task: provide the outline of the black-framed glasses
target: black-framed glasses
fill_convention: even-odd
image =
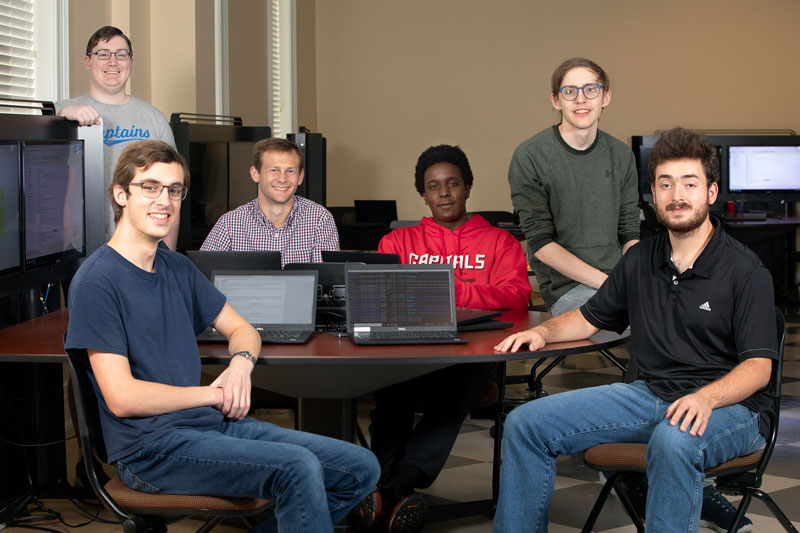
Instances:
[[[167,186],[155,181],[142,181],[144,182],[129,183],[130,186],[136,186],[141,187],[142,195],[147,198],[155,199],[160,197],[164,188],[168,189],[168,195],[171,200],[184,200],[188,193],[188,187],[180,184],[175,184]]]
[[[110,59],[112,55],[119,61],[126,61],[132,57],[132,53],[127,50],[120,50],[113,52],[109,50],[97,50],[99,51],[87,53],[88,56],[95,55],[99,61],[106,61]]]
[[[586,99],[591,100],[596,99],[604,88],[603,85],[595,83],[590,83],[580,87],[571,85],[562,86],[559,91],[564,99],[571,102],[577,98],[579,91],[582,91]]]

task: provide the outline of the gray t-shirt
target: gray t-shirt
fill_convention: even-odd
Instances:
[[[55,103],[57,113],[67,106],[91,106],[99,113],[103,120],[104,164],[104,190],[108,190],[112,178],[114,165],[124,148],[133,142],[143,140],[161,140],[175,148],[175,143],[172,131],[162,113],[152,105],[132,97],[126,104],[113,105],[100,102],[87,94]],[[109,240],[115,230],[114,215],[110,203],[106,201],[105,230],[105,240]]]

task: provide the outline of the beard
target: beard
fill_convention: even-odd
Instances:
[[[657,216],[662,225],[666,227],[670,232],[681,235],[690,233],[698,228],[708,219],[710,206],[705,202],[691,212],[691,216],[679,221],[673,220],[669,218],[669,212],[676,208],[692,207],[691,205],[684,202],[677,204],[670,204],[664,209],[657,206]]]

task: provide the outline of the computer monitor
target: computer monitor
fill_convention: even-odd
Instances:
[[[0,141],[0,275],[20,271],[22,267],[21,252],[20,211],[20,150],[19,143],[15,141]]]
[[[26,141],[22,143],[22,169],[24,232],[24,263],[26,268],[44,265],[83,256],[85,252],[84,203],[84,153],[82,140],[48,140],[44,141]]]
[[[800,146],[729,146],[728,189],[731,193],[748,192],[763,192],[800,191]]]
[[[213,279],[213,270],[261,270],[276,271],[281,270],[281,253],[277,251],[210,251],[188,250],[185,254],[209,280]]]
[[[389,226],[392,221],[398,219],[396,200],[355,200],[354,205],[356,220],[357,223],[381,223]]]
[[[401,262],[399,254],[387,253],[355,252],[356,251],[329,251],[323,250],[321,253],[323,262],[344,263],[349,263],[354,262],[368,264],[400,264]]]

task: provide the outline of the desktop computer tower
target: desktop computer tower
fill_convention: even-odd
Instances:
[[[300,132],[287,134],[287,139],[297,144],[303,152],[304,180],[298,189],[297,194],[324,206],[326,205],[326,138],[320,133],[312,133],[301,127]]]

